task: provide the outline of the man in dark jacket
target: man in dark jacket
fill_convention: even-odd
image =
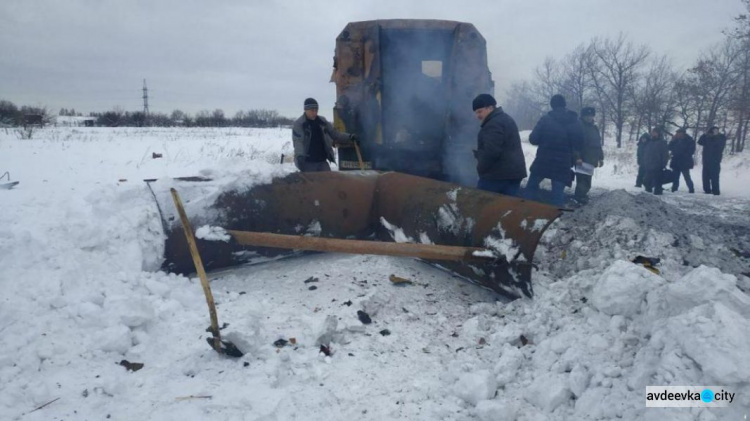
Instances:
[[[720,195],[719,179],[720,169],[720,164],[723,156],[723,152],[726,145],[726,135],[719,133],[718,127],[714,126],[709,129],[709,132],[702,135],[699,139],[698,144],[703,146],[702,162],[703,166],[703,189],[706,194]]]
[[[661,195],[663,191],[662,182],[662,174],[669,160],[669,154],[667,142],[663,138],[662,129],[658,128],[651,129],[651,138],[645,143],[643,152],[644,184],[647,192],[652,192],[656,195]]]
[[[581,119],[583,130],[583,146],[578,155],[577,164],[584,162],[596,167],[601,167],[603,164],[603,152],[601,138],[599,128],[594,124],[595,108],[591,107],[584,107],[581,111]],[[591,188],[592,175],[576,173],[576,185],[574,198],[580,203],[584,204],[588,202],[588,193]]]
[[[505,195],[518,196],[521,180],[527,176],[525,162],[518,129],[514,120],[499,107],[496,107],[496,101],[490,94],[480,94],[473,101],[472,105],[476,116],[481,122],[481,128],[478,134],[477,148],[474,154],[477,160],[477,170],[479,178],[477,188]]]
[[[693,156],[695,152],[696,146],[695,140],[687,134],[685,128],[679,128],[670,142],[668,146],[671,153],[670,167],[674,172],[674,179],[672,187],[672,192],[678,191],[681,174],[684,178],[690,193],[694,193],[694,185],[690,174],[690,170],[694,165]]]
[[[637,160],[638,170],[635,187],[639,188],[642,187],[645,173],[645,169],[643,165],[644,158],[644,152],[645,146],[651,137],[650,133],[643,133],[640,137],[638,141],[637,148]]]
[[[538,121],[531,133],[529,139],[531,144],[538,146],[536,157],[530,168],[530,175],[527,184],[527,192],[530,199],[536,200],[538,196],[539,185],[544,178],[550,179],[552,184],[552,205],[562,206],[565,200],[564,191],[566,186],[571,186],[573,178],[573,173],[571,169],[574,163],[574,154],[582,149],[583,139],[583,130],[576,113],[566,109],[566,102],[564,97],[558,94],[552,97],[550,103],[552,110]]]
[[[328,161],[335,162],[333,150],[334,146],[351,144],[357,140],[355,135],[351,134],[338,132],[326,119],[318,115],[318,102],[312,98],[307,98],[304,102],[304,114],[294,122],[292,133],[295,159],[295,165],[301,172],[331,171]]]

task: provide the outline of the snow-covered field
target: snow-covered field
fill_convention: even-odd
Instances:
[[[390,420],[540,420],[599,419],[741,420],[750,413],[750,224],[750,160],[732,156],[722,164],[722,197],[700,194],[700,167],[693,171],[697,194],[682,191],[658,197],[635,190],[634,149],[607,150],[606,166],[596,172],[590,205],[562,216],[545,235],[534,259],[540,270],[534,274],[535,299],[509,301],[415,260],[384,257],[324,254],[287,259],[210,274],[223,333],[247,352],[240,360],[218,356],[206,344],[208,317],[198,279],[157,272],[163,239],[154,200],[142,179],[202,174],[252,185],[295,170],[291,164],[278,164],[281,153],[291,154],[289,129],[153,129],[51,128],[38,131],[31,140],[19,140],[11,129],[0,130],[0,170],[22,183],[12,190],[0,190],[0,411],[1,420],[206,420]],[[728,408],[645,408],[647,385],[718,385],[736,394]],[[662,258],[659,275],[627,261],[638,255]],[[120,361],[143,363],[143,369],[128,372]],[[397,286],[388,279],[392,274],[414,282]],[[372,324],[363,324],[356,313],[361,310],[372,316]],[[532,163],[534,148],[526,144],[527,166]],[[330,345],[331,356],[320,353],[320,344]]]

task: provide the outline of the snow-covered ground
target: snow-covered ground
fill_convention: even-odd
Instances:
[[[218,356],[206,343],[208,320],[205,301],[198,279],[157,272],[163,239],[157,209],[142,179],[202,174],[252,185],[295,170],[291,164],[278,164],[281,153],[291,154],[289,129],[152,129],[50,128],[37,131],[32,140],[19,140],[11,129],[0,130],[0,170],[22,183],[12,190],[0,190],[0,395],[0,419],[47,420],[61,419],[242,420],[347,420],[351,419],[540,420],[601,419],[740,420],[750,412],[750,199],[748,158],[731,157],[722,164],[722,196],[666,192],[661,198],[635,190],[634,148],[608,149],[606,163],[595,175],[591,204],[561,217],[544,236],[535,256],[534,299],[509,301],[417,261],[386,257],[322,254],[292,258],[210,274],[223,334],[247,352],[240,360]],[[729,408],[645,408],[646,385],[719,385],[737,394]],[[638,255],[662,258],[659,275],[627,261]],[[120,361],[143,363],[143,369],[128,372]],[[363,325],[356,312],[367,312],[373,323]],[[394,285],[389,275],[409,279],[412,283]],[[529,166],[535,149],[525,143]],[[700,193],[699,167],[692,172]],[[330,345],[330,357],[320,351],[320,345]]]

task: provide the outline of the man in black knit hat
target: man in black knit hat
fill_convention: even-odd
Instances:
[[[481,128],[478,135],[477,148],[474,152],[477,162],[477,170],[479,178],[477,188],[505,195],[518,196],[521,180],[527,176],[525,160],[522,150],[518,128],[514,120],[500,108],[496,106],[496,101],[490,94],[480,94],[473,101],[472,105],[477,119],[481,121]]]
[[[303,172],[331,171],[328,161],[335,162],[333,147],[340,145],[349,145],[357,140],[356,135],[338,132],[326,119],[318,115],[318,102],[311,97],[304,100],[304,114],[296,120],[293,126],[293,139],[295,162],[296,167]]]

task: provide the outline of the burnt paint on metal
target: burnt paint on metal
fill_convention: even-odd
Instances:
[[[486,236],[500,237],[500,229],[517,245],[520,252],[516,259],[501,258],[490,264],[438,262],[444,267],[478,284],[509,296],[533,295],[531,284],[531,265],[538,242],[547,225],[560,215],[560,210],[552,206],[463,187],[458,185],[405,174],[366,172],[295,173],[243,192],[229,191],[219,196],[213,206],[222,217],[211,221],[197,215],[192,222],[195,227],[205,224],[217,225],[230,230],[265,232],[295,235],[310,235],[333,238],[378,239],[382,241],[393,241],[380,221],[381,217],[402,229],[407,236],[418,239],[423,232],[434,244],[476,247],[483,247]],[[242,246],[236,243],[198,240],[198,247],[208,270],[246,263],[249,253],[270,257],[292,253],[288,250]],[[168,227],[164,269],[181,273],[192,273],[194,269],[182,228],[174,220]],[[441,215],[454,215],[462,223],[449,228],[440,219]],[[531,230],[540,218],[547,221],[542,229]],[[309,231],[317,222],[320,232]]]

